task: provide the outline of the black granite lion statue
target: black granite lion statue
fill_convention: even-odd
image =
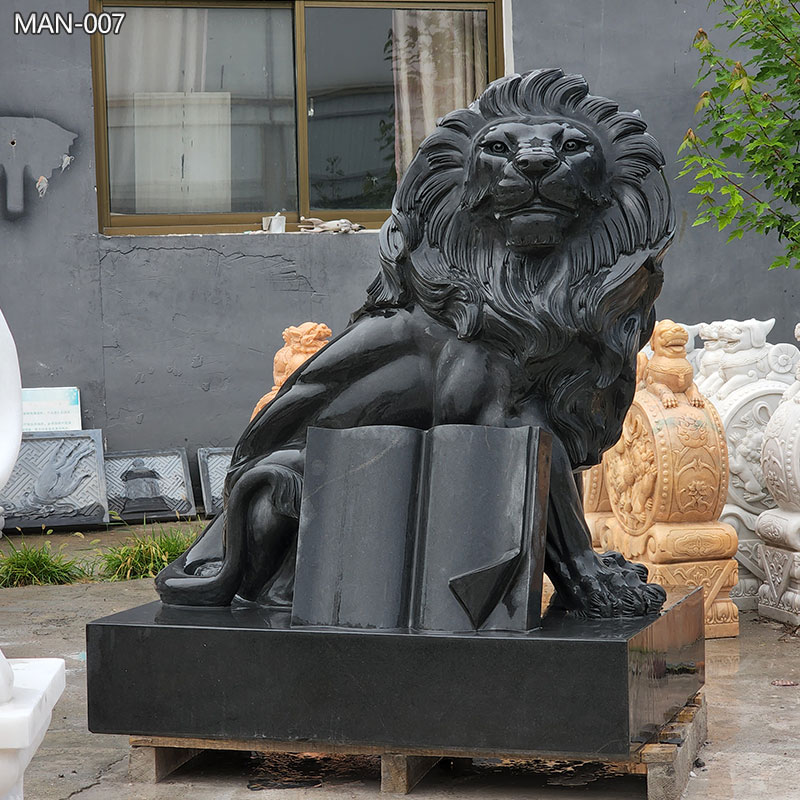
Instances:
[[[548,69],[497,79],[470,107],[447,114],[423,143],[398,187],[391,215],[380,233],[381,270],[349,326],[296,372],[242,434],[226,480],[226,509],[182,557],[161,572],[156,585],[164,603],[223,606],[237,600],[284,605],[291,602],[297,529],[305,459],[306,432],[310,426],[339,428],[383,424],[428,428],[449,423],[501,426],[534,425],[550,431],[553,441],[545,568],[556,589],[556,604],[563,609],[595,617],[634,616],[657,611],[666,597],[661,587],[646,583],[646,568],[626,562],[619,554],[596,555],[591,549],[575,472],[596,462],[618,438],[635,390],[636,354],[652,334],[653,304],[662,284],[661,263],[674,232],[674,218],[660,150],[638,113],[622,113],[612,101],[590,95],[584,78]]]

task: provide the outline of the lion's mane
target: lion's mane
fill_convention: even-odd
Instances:
[[[543,399],[550,422],[566,446],[574,468],[598,462],[601,453],[616,441],[635,388],[635,356],[651,335],[654,319],[653,304],[662,284],[661,261],[675,229],[669,190],[661,170],[664,155],[637,113],[621,113],[615,103],[589,94],[584,78],[548,68],[494,81],[470,107],[445,115],[421,146],[398,186],[390,217],[380,234],[381,271],[367,290],[367,302],[354,317],[416,305],[454,329],[460,339],[484,341],[516,359],[520,367],[514,398],[520,403],[533,396]],[[498,120],[553,116],[588,125],[602,142],[608,171],[602,194],[612,200],[596,207],[579,220],[564,241],[544,254],[512,252],[477,200],[468,176],[474,137],[488,125]]]

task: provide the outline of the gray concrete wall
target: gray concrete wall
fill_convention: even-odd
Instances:
[[[110,450],[172,446],[230,445],[236,441],[254,403],[271,384],[271,362],[284,326],[313,318],[341,331],[376,268],[377,234],[349,236],[279,235],[234,235],[106,238],[97,234],[90,54],[86,35],[13,36],[12,12],[5,3],[0,11],[0,116],[44,117],[79,135],[71,150],[76,160],[63,174],[55,170],[45,197],[37,197],[34,174],[26,180],[25,212],[14,220],[0,216],[0,304],[17,339],[25,386],[78,385],[81,390],[85,427],[103,428]],[[697,92],[692,87],[698,60],[689,44],[697,27],[713,28],[704,3],[655,0],[517,0],[513,4],[515,65],[518,70],[554,64],[586,74],[594,91],[617,99],[624,107],[640,109],[668,154],[670,176],[677,171],[674,155],[691,118]],[[667,264],[667,280],[659,312],[687,321],[717,317],[778,316],[775,340],[789,340],[795,320],[799,275],[765,271],[773,251],[769,243],[753,236],[728,247],[714,230],[692,229],[693,204],[686,181],[674,183],[680,230]],[[85,13],[85,0],[50,0],[47,10]],[[40,10],[41,3],[19,0],[16,10]],[[0,179],[0,207],[5,207],[4,181]],[[0,160],[9,155],[0,141]]]
[[[287,326],[311,319],[327,323],[336,332],[342,331],[354,309],[363,302],[364,288],[375,272],[376,233],[342,235],[282,234],[101,238],[98,244],[97,278],[101,289],[102,349],[106,412],[104,428],[113,447],[153,446],[160,440],[175,445],[232,446],[245,426],[257,400],[272,387],[272,358],[282,343],[281,332]]]
[[[639,109],[664,150],[677,212],[677,237],[665,263],[665,286],[657,305],[658,315],[688,322],[724,318],[777,318],[771,341],[793,341],[794,324],[800,320],[800,274],[794,271],[766,270],[778,248],[775,240],[753,235],[726,246],[726,235],[710,225],[691,228],[695,216],[696,196],[687,194],[692,185],[689,177],[674,180],[680,168],[676,153],[687,129],[695,125],[694,108],[702,89],[693,88],[699,65],[699,55],[690,44],[698,28],[703,27],[714,39],[723,35],[714,29],[716,11],[701,0],[513,0],[514,67],[517,72],[551,65],[585,75],[593,93],[613,98],[625,110]]]

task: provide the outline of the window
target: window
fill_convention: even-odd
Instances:
[[[500,0],[457,2],[377,0],[269,2],[265,0],[115,0],[92,0],[92,11],[124,15],[118,34],[92,37],[100,229],[106,233],[200,232],[258,230],[263,217],[282,211],[291,230],[303,215],[332,219],[346,217],[375,228],[386,218],[399,177],[439,115],[467,104],[502,71]]]

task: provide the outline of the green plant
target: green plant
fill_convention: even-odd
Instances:
[[[684,154],[682,175],[692,173],[694,184],[690,192],[701,196],[694,226],[714,221],[720,231],[733,225],[727,241],[741,238],[745,231],[777,234],[784,250],[772,263],[771,267],[800,267],[800,0],[710,0],[721,12],[722,21],[715,27],[725,29],[735,36],[731,47],[740,59],[724,54],[701,27],[693,41],[702,58],[697,86],[709,80],[711,87],[702,92],[694,112],[701,115],[696,129],[689,129],[678,151]]]
[[[167,531],[162,530],[157,534],[134,535],[128,538],[124,544],[116,546],[98,554],[100,565],[100,577],[107,580],[120,581],[155,576],[160,570],[187,550],[196,538],[194,534],[175,529]]]
[[[67,584],[88,576],[88,571],[78,560],[65,557],[61,552],[54,553],[49,540],[38,546],[28,546],[24,541],[17,547],[8,539],[9,553],[0,554],[0,587],[16,587],[28,585]]]

